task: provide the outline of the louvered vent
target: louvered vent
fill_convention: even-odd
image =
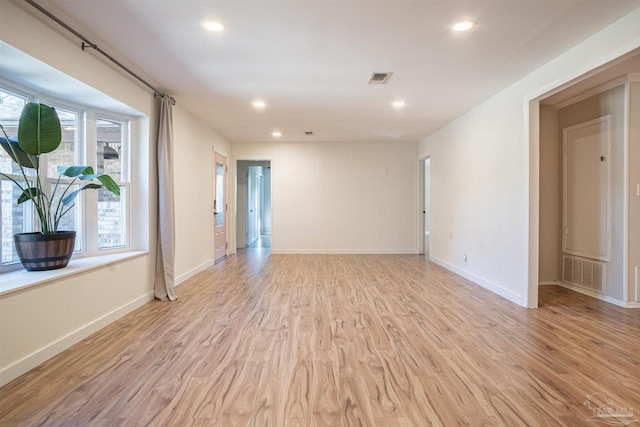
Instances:
[[[594,290],[601,293],[605,293],[606,275],[606,264],[602,262],[594,260],[563,255],[563,281],[569,283]]]
[[[389,80],[391,76],[394,73],[390,72],[384,73],[375,72],[371,74],[368,84],[386,84]]]

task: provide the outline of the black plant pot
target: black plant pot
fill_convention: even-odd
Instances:
[[[72,255],[74,249],[76,233],[75,231],[60,231],[54,234],[42,234],[38,232],[14,234],[14,239],[16,250],[22,264],[27,271],[40,271],[58,269],[66,267]]]

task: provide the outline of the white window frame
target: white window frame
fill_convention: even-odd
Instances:
[[[92,160],[94,169],[97,171],[97,138],[96,125],[98,119],[121,123],[123,127],[124,132],[122,136],[121,180],[117,180],[116,183],[125,189],[123,196],[126,210],[125,215],[124,238],[125,242],[123,246],[114,247],[100,248],[98,244],[98,216],[97,212],[98,206],[97,199],[98,195],[98,191],[94,191],[89,195],[96,200],[91,206],[96,209],[85,217],[95,222],[95,227],[96,233],[92,234],[89,246],[93,251],[102,254],[117,252],[130,248],[131,244],[131,235],[130,231],[131,215],[130,192],[131,194],[131,168],[130,157],[131,125],[134,118],[128,116],[111,112],[96,109],[91,112],[91,129],[94,134],[93,141],[95,145]],[[87,130],[89,127],[89,119],[87,119]]]
[[[86,140],[86,116],[87,112],[86,107],[55,98],[43,96],[37,101],[53,107],[57,110],[65,110],[77,114],[78,118],[77,122],[75,155],[74,164],[79,165],[84,164],[87,156]],[[77,207],[77,213],[76,246],[78,249],[73,251],[75,257],[83,256],[87,252],[86,247],[86,235],[87,227],[85,223],[86,213],[86,204],[84,192],[81,192],[74,201]],[[40,171],[41,177],[45,191],[48,195],[51,190],[51,186],[56,182],[57,176],[52,177],[48,176],[49,156],[45,154],[41,158]],[[67,178],[63,178],[59,181],[63,184],[73,181]]]
[[[0,87],[3,91],[24,99],[28,102],[37,102],[38,97],[36,92],[31,91],[26,88],[11,83],[3,79],[0,79]],[[27,206],[23,204],[23,232],[37,231],[37,216],[35,210],[27,202]],[[6,272],[20,269],[22,266],[19,260],[7,263],[4,263],[0,258],[0,274]],[[24,179],[22,175],[18,174],[7,174],[11,177],[19,181]],[[0,181],[7,181],[11,183],[11,185],[16,186],[10,180],[0,177]],[[0,227],[2,222],[1,209],[1,204],[0,207]],[[0,147],[0,150],[4,151],[4,149]],[[16,135],[7,135],[11,137]]]
[[[76,164],[91,166],[97,170],[97,153],[96,118],[108,120],[122,123],[124,128],[122,155],[122,181],[115,181],[125,189],[124,194],[125,212],[124,245],[111,248],[98,248],[97,191],[84,191],[79,195],[76,203],[80,204],[79,212],[78,238],[80,238],[80,251],[74,252],[73,259],[87,258],[131,251],[132,246],[131,225],[132,212],[131,197],[132,182],[130,145],[132,129],[132,123],[135,123],[136,117],[77,104],[61,99],[47,96],[4,79],[0,79],[0,88],[5,91],[27,99],[27,102],[40,102],[58,108],[74,112],[79,114],[78,119]],[[40,165],[41,177],[44,186],[48,191],[57,178],[49,177],[47,173],[48,160],[45,154]],[[38,231],[38,222],[32,204],[28,202],[26,220],[29,220],[30,230]],[[0,259],[0,274],[22,268],[21,262],[3,263]]]

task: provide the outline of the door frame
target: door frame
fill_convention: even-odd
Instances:
[[[272,165],[273,161],[270,159],[258,159],[234,158],[235,176],[235,206],[236,206],[234,218],[235,223],[234,228],[235,237],[234,244],[234,251],[247,246],[239,246],[238,243],[244,241],[246,245],[246,237],[247,227],[246,227],[248,203],[248,188],[245,188],[243,192],[240,187],[239,182],[242,173],[248,172],[247,168],[250,166],[260,166],[269,167],[273,171]],[[270,203],[270,229],[273,237],[273,232],[274,212],[273,203]],[[273,179],[273,175],[271,175],[270,186],[270,193],[272,194],[271,190]],[[237,203],[242,197],[244,204],[244,212],[241,203]],[[243,226],[243,231],[238,228]]]
[[[426,160],[431,160],[431,156],[430,154],[423,157],[418,160],[418,177],[419,181],[418,186],[418,232],[417,253],[421,255],[426,255],[427,251],[430,255],[430,246],[428,252],[425,246],[425,241],[426,223],[425,219],[426,215],[426,171],[425,164]]]
[[[229,249],[228,245],[229,237],[228,222],[229,224],[228,205],[229,194],[228,189],[228,158],[214,149],[213,152],[213,218],[214,229],[213,242],[213,258],[214,262],[222,259],[229,254]],[[221,207],[223,215],[223,225],[225,242],[224,255],[217,257],[218,243],[216,238],[218,226],[216,224],[216,211],[220,209],[217,205],[218,196],[217,185],[218,176],[217,173],[217,166],[219,163],[219,159],[222,159],[222,164],[224,168],[223,173],[223,206]]]

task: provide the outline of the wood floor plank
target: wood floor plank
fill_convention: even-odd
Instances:
[[[584,425],[592,412],[584,403],[590,394],[600,393],[621,406],[640,412],[640,310],[626,310],[556,286],[540,287],[540,308],[526,310],[415,255],[271,255],[263,248],[232,255],[180,285],[176,302],[150,302],[0,389],[0,426],[365,426],[481,426]]]

